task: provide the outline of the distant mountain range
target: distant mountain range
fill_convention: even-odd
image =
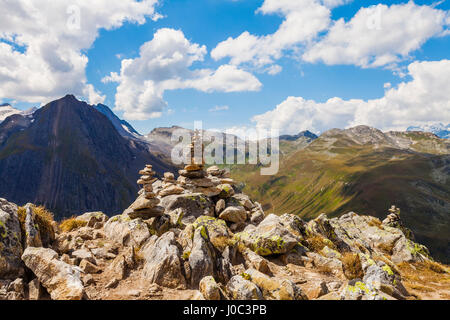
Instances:
[[[17,114],[19,114],[25,116],[33,114],[37,109],[36,107],[31,108],[25,111],[23,111],[16,109],[9,104],[5,103],[0,105],[0,122],[4,121],[7,117]]]
[[[449,263],[450,251],[449,237],[450,231],[450,141],[439,138],[432,133],[420,132],[383,132],[363,125],[345,130],[335,129],[325,132],[319,137],[308,142],[301,135],[298,141],[289,139],[280,142],[281,161],[279,174],[272,176],[261,176],[257,166],[232,166],[232,176],[246,183],[244,191],[262,203],[267,213],[294,213],[308,220],[316,217],[322,213],[332,216],[339,216],[350,211],[360,212],[382,218],[386,216],[387,210],[391,205],[396,205],[402,209],[402,218],[407,227],[412,229],[420,241],[428,245],[434,256]]]
[[[5,119],[0,125],[0,196],[21,205],[30,202],[44,205],[57,214],[58,218],[99,210],[109,214],[121,213],[136,197],[138,172],[147,163],[153,164],[154,169],[160,176],[166,171],[176,170],[162,154],[153,151],[150,145],[142,140],[128,138],[120,134],[110,119],[95,108],[69,95],[61,99],[54,101],[39,109],[30,116],[15,114]]]
[[[274,176],[260,176],[259,166],[245,165],[230,166],[237,181],[245,181],[245,191],[261,202],[268,213],[294,213],[306,219],[311,219],[324,212],[331,216],[339,216],[349,210],[384,218],[389,205],[395,204],[402,209],[402,218],[406,225],[414,231],[419,241],[429,246],[435,256],[447,262],[450,255],[448,236],[450,232],[450,141],[448,137],[449,125],[436,125],[423,127],[410,127],[407,132],[384,132],[364,125],[344,130],[334,129],[325,132],[319,137],[307,130],[295,135],[280,135],[280,172]],[[170,160],[171,151],[176,142],[171,141],[172,133],[181,127],[157,128],[143,137],[128,123],[118,118],[108,106],[100,104],[92,106],[77,100],[72,94],[40,108],[22,112],[7,104],[0,106],[0,196],[21,205],[30,202],[44,205],[55,213],[58,218],[99,210],[111,215],[122,212],[136,197],[138,170],[149,162],[160,176],[166,171],[177,172]],[[236,136],[223,134],[224,138],[243,142]]]
[[[428,125],[422,126],[412,126],[407,128],[407,131],[416,131],[429,132],[433,133],[439,137],[445,139],[450,139],[450,124],[445,125],[441,123],[437,123],[435,124]]]

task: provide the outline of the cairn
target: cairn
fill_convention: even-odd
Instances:
[[[132,219],[141,218],[145,220],[154,217],[162,216],[164,213],[164,208],[157,205],[161,202],[153,191],[152,184],[159,179],[153,177],[155,173],[152,169],[152,165],[147,165],[144,169],[138,172],[141,176],[137,183],[144,187],[139,191],[139,195],[135,202],[131,206],[123,212],[127,215]]]
[[[176,195],[181,194],[185,191],[182,187],[178,186],[173,173],[169,172],[164,173],[164,177],[162,185],[162,189],[158,191],[158,196],[163,197],[171,195]]]
[[[194,193],[203,193],[209,197],[218,195],[221,191],[216,187],[221,181],[214,181],[207,177],[207,173],[204,168],[205,161],[204,160],[204,146],[201,140],[200,134],[197,129],[194,134],[190,148],[190,154],[191,162],[184,167],[184,170],[179,170],[179,177],[177,181],[178,185],[189,192]],[[196,157],[200,153],[201,153],[201,157]],[[197,153],[195,152],[197,147]]]
[[[398,208],[394,205],[388,210],[389,212],[387,218],[382,221],[383,225],[395,228],[400,229],[407,238],[413,241],[415,240],[413,232],[408,228],[404,226],[401,220],[400,213],[400,208]]]
[[[386,225],[397,227],[401,225],[400,213],[400,209],[398,208],[394,205],[393,204],[389,210],[388,209],[389,213],[387,217],[382,223]]]

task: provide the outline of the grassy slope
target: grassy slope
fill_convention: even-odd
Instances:
[[[375,148],[369,145],[361,146],[353,144],[344,137],[339,137],[331,146],[318,139],[306,148],[295,152],[283,145],[281,151],[289,150],[281,161],[280,172],[275,176],[260,176],[257,168],[250,166],[235,166],[232,171],[233,178],[246,182],[245,191],[261,202],[267,211],[279,214],[286,213],[294,213],[306,219],[311,219],[324,212],[331,216],[337,216],[350,211],[384,218],[390,205],[394,204],[402,208],[403,222],[414,231],[418,239],[428,245],[437,258],[448,262],[448,236],[450,232],[450,178],[442,179],[448,166],[449,159],[448,155],[434,155],[389,148]],[[436,146],[430,147],[430,142],[419,139],[413,148],[428,152]]]

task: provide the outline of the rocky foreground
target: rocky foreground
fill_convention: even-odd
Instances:
[[[264,213],[260,204],[241,193],[225,171],[213,166],[205,171],[201,166],[192,165],[181,171],[177,181],[172,173],[165,173],[163,181],[153,177],[152,165],[140,171],[142,178],[137,182],[143,186],[136,200],[123,214],[109,218],[101,212],[86,213],[58,224],[45,209],[30,204],[21,207],[0,198],[0,300],[45,299],[63,300],[96,299],[177,299],[238,300],[261,299],[292,300],[320,299],[325,300],[450,299],[450,277],[448,268],[433,261],[426,247],[415,242],[412,232],[402,226],[399,210],[393,207],[384,221],[368,216],[361,216],[351,212],[338,218],[328,219],[324,214],[307,223],[294,215],[286,214],[279,216]]]

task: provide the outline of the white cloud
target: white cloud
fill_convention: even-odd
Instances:
[[[294,134],[304,130],[309,130],[319,133],[334,127],[343,128],[359,125],[368,125],[384,130],[403,130],[410,126],[420,125],[432,122],[450,122],[450,83],[447,78],[450,73],[450,60],[443,60],[439,61],[414,62],[407,67],[412,80],[408,82],[402,82],[397,87],[386,90],[384,97],[367,101],[358,99],[346,100],[336,97],[322,103],[300,97],[290,97],[280,104],[273,110],[253,117],[256,127],[265,130],[275,127],[280,129],[281,133]]]
[[[331,9],[347,3],[352,0],[265,0],[257,12],[263,14],[278,14],[285,18],[275,34],[257,35],[245,31],[236,38],[231,37],[219,43],[211,53],[212,58],[216,60],[229,58],[230,64],[247,66],[272,75],[282,71],[275,63],[281,58],[288,56],[308,62],[323,62],[328,65],[341,64],[351,64],[362,67],[388,67],[402,76],[402,71],[397,66],[398,62],[408,58],[411,53],[418,49],[432,37],[449,35],[450,16],[447,11],[435,9],[435,5],[418,6],[412,2],[389,6],[382,4],[361,9],[348,21],[341,19],[335,21],[331,20]]]
[[[160,117],[167,104],[163,97],[165,90],[186,89],[194,89],[206,92],[212,92],[216,91],[225,92],[256,91],[260,89],[262,85],[253,75],[232,65],[222,65],[217,70],[205,69],[190,69],[194,62],[202,61],[207,52],[206,47],[193,43],[186,39],[182,31],[165,28],[157,31],[152,40],[142,45],[140,49],[139,58],[122,60],[120,74],[112,73],[103,79],[104,82],[114,81],[119,83],[116,94],[116,111],[124,111],[124,119],[141,120]]]
[[[275,33],[263,36],[253,35],[246,31],[236,38],[230,38],[220,43],[212,50],[211,55],[213,59],[218,60],[229,57],[232,65],[248,64],[254,67],[260,68],[264,71],[274,74],[282,70],[276,67],[263,70],[265,66],[272,65],[276,60],[280,59],[286,50],[296,49],[300,45],[308,42],[315,38],[319,32],[326,30],[330,22],[330,11],[327,5],[332,6],[346,2],[339,0],[318,1],[316,0],[265,0],[263,5],[256,11],[263,14],[278,14],[283,16],[284,20]]]
[[[387,6],[382,4],[360,9],[350,21],[346,22],[342,19],[334,22],[327,35],[308,49],[303,55],[304,60],[310,62],[323,62],[328,65],[343,64],[351,64],[363,67],[377,67],[390,65],[408,57],[409,54],[418,49],[431,37],[444,35],[448,17],[448,13],[428,6],[419,6],[410,2],[405,4]]]
[[[209,108],[209,112],[216,112],[229,110],[229,106],[225,105],[223,106],[216,106],[210,109]]]
[[[93,86],[87,83],[85,71],[88,61],[85,51],[91,47],[98,35],[99,29],[111,29],[120,27],[125,22],[144,24],[146,17],[159,18],[154,9],[157,0],[97,0],[93,1],[75,0],[41,0],[37,1],[25,0],[2,0],[0,15],[0,46],[0,96],[13,98],[24,101],[41,103],[70,93],[90,99],[91,103],[104,101],[104,96],[97,92]]]

